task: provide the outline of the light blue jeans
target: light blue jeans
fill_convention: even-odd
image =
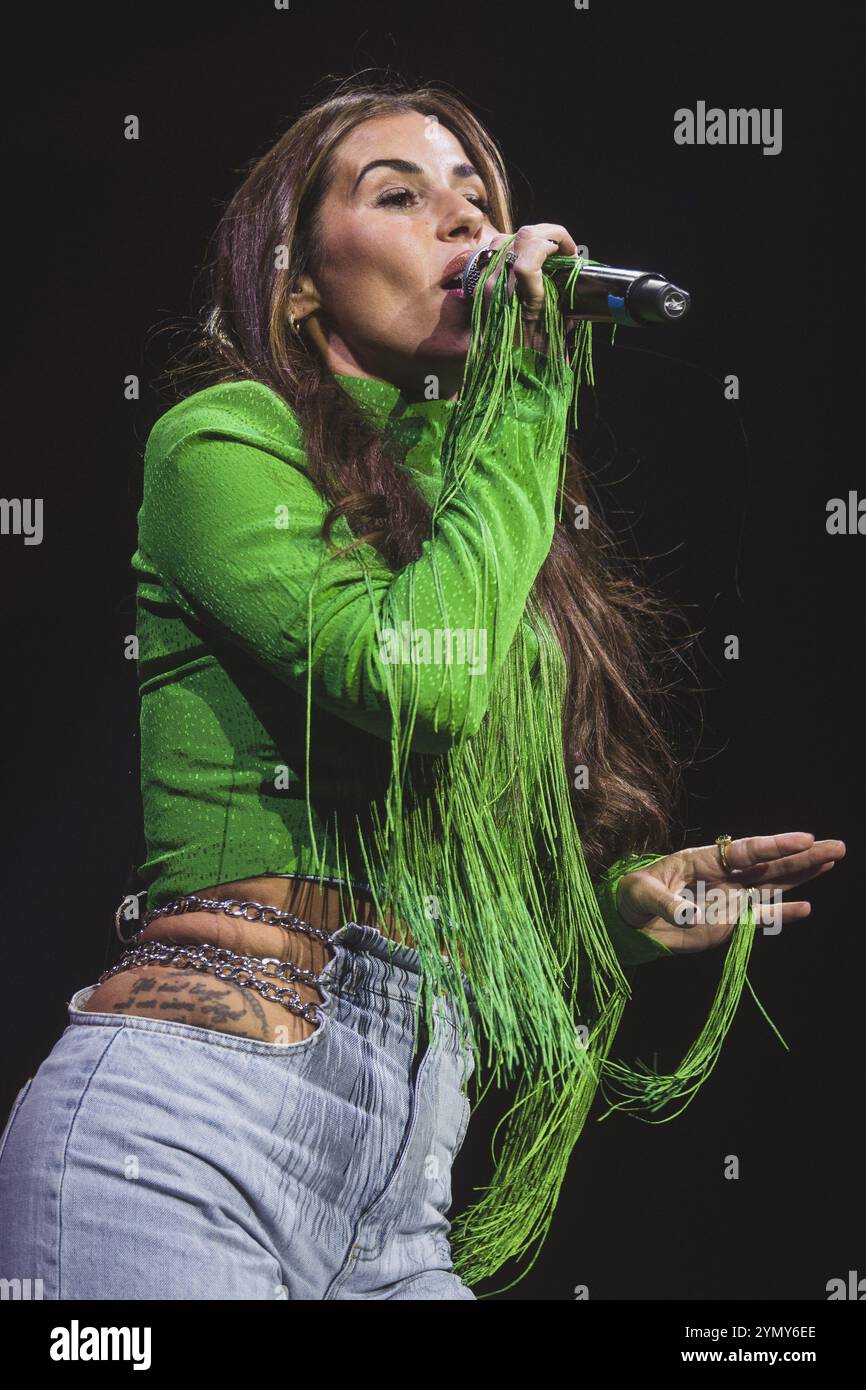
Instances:
[[[335,954],[323,969],[323,1020],[307,1038],[284,1046],[163,1019],[82,1011],[95,985],[78,990],[69,1003],[69,1023],[36,1073],[20,1090],[0,1142],[0,1279],[42,1281],[42,1298],[63,1300],[476,1299],[453,1271],[449,1243],[452,1163],[464,1140],[470,1109],[465,1089],[474,1061],[453,1003],[439,998],[433,1036],[414,1051],[414,1002],[419,984],[417,951],[389,944],[376,928],[348,922],[330,938]],[[476,999],[464,974],[473,1020]]]

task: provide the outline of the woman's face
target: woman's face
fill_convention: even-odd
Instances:
[[[295,300],[294,315],[307,318],[304,327],[332,371],[383,378],[409,391],[422,391],[429,374],[439,378],[439,396],[453,398],[460,386],[469,340],[469,302],[442,287],[449,264],[461,254],[474,254],[499,231],[489,220],[488,191],[457,138],[433,118],[411,112],[368,120],[348,133],[334,151],[334,177],[317,213],[323,254],[319,276],[301,280],[308,294]]]

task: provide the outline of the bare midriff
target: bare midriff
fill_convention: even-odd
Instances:
[[[84,1006],[84,1011],[134,1015],[177,1021],[275,1043],[292,1044],[308,1037],[318,1026],[292,1011],[286,1004],[264,998],[258,991],[207,972],[163,962],[153,962],[122,971],[98,985]],[[152,921],[135,939],[136,943],[154,939],[170,944],[212,944],[248,956],[277,958],[320,973],[334,954],[330,945],[290,928],[233,917],[219,910],[168,915]],[[339,886],[285,877],[265,876],[195,889],[196,897],[249,900],[288,912],[332,935],[344,923]],[[370,895],[343,887],[344,898],[353,905],[353,922],[369,925],[409,947],[416,945],[405,923],[398,934],[390,914],[380,924]],[[298,981],[293,984],[304,1004],[322,1002],[318,987]]]

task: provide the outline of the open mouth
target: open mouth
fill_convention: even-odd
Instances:
[[[470,248],[460,252],[451,259],[443,268],[443,278],[440,282],[439,288],[448,295],[457,298],[466,299],[463,287],[463,277],[467,266],[471,261],[475,252]]]
[[[447,294],[462,300],[466,298],[463,287],[462,275],[458,274],[445,281],[440,288]]]

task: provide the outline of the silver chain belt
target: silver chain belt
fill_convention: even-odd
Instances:
[[[186,912],[203,910],[222,911],[230,916],[250,921],[262,921],[268,925],[283,926],[327,943],[332,935],[323,928],[316,928],[294,914],[248,900],[213,900],[191,894],[179,897],[148,912],[142,919],[137,934],[142,931],[153,921],[165,915],[178,915]],[[119,933],[119,908],[115,918],[115,923]],[[134,938],[125,938],[120,937],[127,945]]]
[[[184,968],[203,970],[242,986],[255,989],[265,999],[282,1004],[307,1021],[316,1024],[321,1020],[321,1012],[318,1004],[303,1001],[291,982],[297,981],[316,986],[323,976],[304,967],[275,958],[248,956],[206,943],[177,945],[156,940],[129,944],[118,962],[104,971],[98,980],[99,984],[116,974],[149,961],[170,962]],[[250,921],[259,921],[293,930],[326,943],[330,941],[332,934],[323,928],[316,928],[293,914],[247,900],[215,900],[185,895],[147,913],[142,920],[140,931],[158,918],[199,910],[223,911],[230,916]],[[284,988],[271,982],[276,979],[286,981]],[[119,934],[119,908],[115,920]],[[126,944],[132,939],[120,937]]]

